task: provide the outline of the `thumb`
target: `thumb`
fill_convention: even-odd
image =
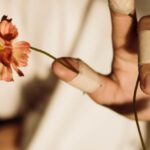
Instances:
[[[108,91],[111,91],[115,94],[117,91],[118,90],[117,85],[113,80],[106,76],[104,76],[98,73],[85,63],[82,61],[78,59],[70,58],[60,58],[57,60],[53,62],[52,68],[53,72],[61,79],[71,85],[85,92],[90,96],[91,96],[93,100],[94,100],[98,103],[103,104],[109,104],[110,100],[111,101],[112,95],[108,96]],[[106,98],[106,96],[108,101],[104,101]],[[59,62],[63,62],[64,66],[63,64]],[[72,70],[70,67],[70,66],[73,68]],[[78,70],[76,71],[73,70]],[[110,99],[109,98],[110,96]]]
[[[138,30],[139,28],[139,53],[140,51],[139,56],[139,60],[140,68],[139,66],[140,78],[140,84],[141,88],[143,91],[145,93],[150,95],[150,16],[146,16],[142,17],[139,23]]]

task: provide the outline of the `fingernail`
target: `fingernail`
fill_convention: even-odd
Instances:
[[[78,67],[75,67],[75,63],[78,62],[73,59],[66,58],[62,58],[57,61],[60,63],[65,67],[74,72],[78,74],[79,72],[76,68]],[[73,64],[73,62],[74,62],[74,63]]]

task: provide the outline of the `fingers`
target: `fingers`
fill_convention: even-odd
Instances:
[[[111,103],[112,99],[113,98],[114,98],[118,89],[118,87],[116,83],[111,79],[110,78],[97,73],[90,67],[85,63],[82,61],[78,59],[68,58],[60,58],[59,60],[54,62],[52,66],[53,72],[61,79],[71,85],[85,92],[90,96],[98,103],[104,104],[108,104]],[[60,61],[66,64],[71,64],[77,71],[78,69],[78,73],[75,72],[59,63],[59,62]],[[108,91],[112,91],[110,92],[115,94],[113,95],[108,95]],[[107,98],[107,101],[103,102],[103,100]]]
[[[109,6],[111,11],[112,25],[112,37],[114,50],[118,50],[122,49],[127,50],[133,50],[135,46],[135,43],[133,46],[133,39],[135,42],[136,32],[136,22],[135,11],[134,0],[109,0]],[[132,14],[132,18],[131,16]]]
[[[141,83],[140,81],[141,88],[146,94],[150,94],[150,16],[146,16],[142,18],[140,19],[142,20],[140,20],[138,28],[139,32],[139,62],[140,68],[139,66],[140,75],[140,79]]]
[[[82,61],[78,59],[64,58],[62,58],[58,60],[66,64],[64,65],[66,66],[61,65],[57,60],[53,65],[54,72],[62,79],[71,85],[87,93],[90,93],[94,91],[100,86],[101,86],[99,75],[92,69],[86,64]],[[69,64],[72,65],[72,68],[71,68],[68,66]],[[75,69],[78,72],[74,72]],[[73,66],[74,68],[74,70],[73,70]],[[60,70],[57,70],[58,69]]]
[[[60,58],[54,61],[52,65],[52,69],[55,74],[62,80],[66,82],[71,82],[78,74],[78,70],[79,66],[78,59],[74,59],[68,58],[62,57],[64,58]],[[71,69],[70,67],[71,65]]]
[[[86,64],[83,61],[79,60],[78,63],[79,65],[78,70],[79,72],[76,77],[72,79],[69,83],[71,85],[87,93],[91,93],[93,92],[100,87],[101,87],[101,83],[98,73],[97,73],[91,68]]]

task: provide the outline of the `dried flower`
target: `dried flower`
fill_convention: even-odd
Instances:
[[[20,69],[19,68],[19,67],[23,67],[27,65],[28,54],[30,51],[30,45],[29,43],[24,41],[20,41],[15,43],[13,43],[13,40],[18,36],[18,32],[16,27],[12,24],[12,19],[8,19],[7,16],[3,16],[0,23],[0,80],[11,81],[13,81],[13,77],[12,75],[13,69],[16,71],[19,76],[23,76],[24,75]]]

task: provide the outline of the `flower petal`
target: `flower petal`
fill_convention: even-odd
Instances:
[[[21,66],[26,66],[27,65],[28,55],[30,51],[30,44],[29,43],[24,41],[22,41],[15,43],[15,45],[13,47],[13,58],[14,58],[16,62],[15,61],[15,65],[17,61],[17,65],[20,67]]]
[[[12,64],[13,69],[16,71],[19,76],[24,76],[23,72],[17,67],[17,63],[16,65],[14,61]]]
[[[4,39],[9,41],[15,39],[17,37],[18,33],[17,29],[12,23],[7,21],[8,20],[3,20],[0,24],[0,33],[3,39],[4,37]]]
[[[9,67],[11,62],[12,54],[12,48],[10,47],[5,47],[4,49],[0,51],[0,63],[4,63],[2,64]]]
[[[0,51],[3,50],[5,43],[5,42],[0,36]]]
[[[9,81],[13,81],[12,73],[12,69],[9,67],[5,67],[1,62],[0,65],[0,80]]]

